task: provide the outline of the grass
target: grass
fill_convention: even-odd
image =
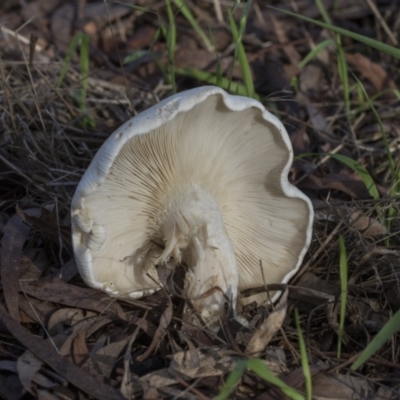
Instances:
[[[214,50],[214,47],[201,27],[193,16],[189,8],[184,1],[185,0],[173,0],[175,4],[186,19],[192,27],[194,31],[198,34],[203,43],[205,48],[210,52]]]
[[[400,329],[400,308],[384,326],[368,345],[362,353],[357,359],[351,366],[350,369],[354,371],[361,367],[365,363],[374,355],[378,352],[385,342],[389,341]]]
[[[304,400],[304,397],[296,390],[287,385],[287,384],[273,374],[261,359],[253,358],[254,359],[243,360],[239,361],[227,377],[224,387],[218,395],[213,400],[224,400],[228,398],[233,391],[243,375],[247,368],[265,381],[278,388],[290,399],[295,400]]]
[[[305,385],[307,396],[307,400],[312,400],[312,379],[311,374],[307,352],[306,345],[302,331],[300,321],[299,313],[297,307],[295,310],[295,320],[298,337],[299,346],[301,363],[305,380]]]
[[[67,50],[67,53],[64,60],[57,85],[58,89],[61,86],[66,74],[72,58],[78,46],[80,50],[80,55],[79,57],[80,61],[81,89],[73,97],[77,102],[80,110],[86,114],[87,109],[86,104],[87,91],[88,87],[89,67],[89,37],[83,33],[77,33],[73,38]],[[95,128],[95,122],[85,114],[82,118],[82,122],[86,127]]]
[[[323,28],[327,29],[343,36],[345,36],[364,44],[377,50],[383,52],[392,56],[400,59],[400,50],[395,47],[386,44],[379,41],[356,33],[336,26],[331,24],[319,21],[296,13],[286,10],[270,6],[268,7],[275,10],[291,16],[313,24]]]

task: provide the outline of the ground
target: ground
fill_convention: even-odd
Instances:
[[[220,0],[176,1],[30,1],[3,0],[0,5],[0,271],[0,397],[7,399],[99,398],[195,399],[224,398],[223,388],[232,390],[228,398],[261,400],[310,397],[329,399],[395,399],[400,397],[399,320],[400,293],[399,186],[400,126],[399,57],[400,7],[396,0],[329,0],[229,2]],[[265,307],[248,306],[243,315],[251,321],[246,329],[228,316],[218,334],[181,323],[183,300],[164,291],[137,301],[116,299],[86,286],[77,272],[71,240],[70,202],[80,179],[101,144],[122,123],[171,94],[206,84],[216,84],[231,92],[257,98],[285,124],[296,156],[288,178],[310,198],[315,212],[312,242],[298,274],[287,284],[279,286],[283,294],[276,305]],[[389,331],[367,361],[355,366],[364,349],[384,330]],[[278,8],[353,32],[358,38],[282,12]]]

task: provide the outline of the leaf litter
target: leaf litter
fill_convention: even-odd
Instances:
[[[358,76],[383,121],[393,159],[399,164],[398,70],[400,61],[341,37],[353,87],[350,94],[352,115],[346,116],[336,59],[337,49],[329,44],[303,67],[300,62],[320,43],[331,38],[326,30],[304,23],[267,8],[268,4],[292,10],[287,2],[261,0],[252,6],[242,41],[252,68],[255,88],[266,107],[282,119],[290,135],[296,156],[307,155],[295,160],[289,178],[311,198],[315,212],[313,242],[299,273],[287,286],[253,289],[258,293],[268,290],[281,290],[281,300],[273,306],[248,304],[243,311],[249,326],[241,326],[228,315],[219,334],[182,324],[182,269],[177,266],[158,269],[165,290],[138,301],[114,299],[85,286],[79,275],[72,255],[69,206],[77,183],[99,147],[118,125],[172,93],[167,74],[168,59],[166,42],[156,36],[161,24],[168,20],[164,5],[151,0],[141,4],[152,13],[118,4],[77,1],[74,7],[58,1],[19,3],[9,0],[0,5],[0,105],[2,120],[0,131],[0,396],[7,399],[106,398],[168,398],[207,399],[217,396],[238,361],[255,354],[284,383],[304,393],[305,387],[293,310],[298,307],[309,356],[314,398],[370,399],[393,399],[399,396],[398,375],[400,364],[397,333],[355,373],[348,368],[400,306],[399,224],[399,193],[389,196],[393,188],[388,160],[380,127],[351,74]],[[208,51],[186,18],[175,9],[178,38],[175,57],[177,68],[196,68],[215,74],[220,69],[235,82],[241,83],[240,67],[234,60],[231,33],[226,29],[227,9],[223,2],[203,2],[199,5],[187,1],[189,9],[218,50],[218,55]],[[322,1],[337,25],[391,44],[387,29],[397,31],[400,8],[379,1],[375,9],[362,0],[352,0],[336,8],[333,1]],[[284,399],[283,393],[251,371],[245,371],[231,398]],[[348,251],[348,298],[341,356],[337,360],[337,340],[340,304],[339,235],[343,235]],[[73,52],[61,86],[57,87],[68,47],[77,31],[89,35],[89,76],[81,76],[79,51]],[[338,159],[325,156],[331,152],[358,161],[376,184],[378,196],[373,197],[361,176]],[[295,2],[300,14],[313,18],[321,17],[315,1]],[[204,84],[195,78],[176,76],[179,91]],[[124,65],[119,61],[139,51],[140,57]],[[86,82],[85,108],[78,99]]]

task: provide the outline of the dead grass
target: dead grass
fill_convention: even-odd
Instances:
[[[115,300],[84,285],[76,270],[70,239],[70,203],[77,183],[101,144],[123,122],[171,93],[154,59],[144,56],[122,68],[118,60],[134,51],[151,50],[166,69],[168,64],[165,41],[153,39],[160,22],[155,15],[111,4],[107,13],[99,2],[87,4],[77,22],[54,1],[45,10],[38,0],[23,7],[11,0],[0,6],[0,23],[8,29],[0,32],[0,236],[1,240],[0,323],[0,396],[7,399],[32,398],[84,398],[207,399],[215,397],[238,359],[245,357],[268,324],[262,323],[274,314],[271,309],[248,307],[249,330],[227,318],[219,335],[181,324],[182,300],[161,292],[140,301]],[[358,110],[350,119],[344,110],[341,80],[338,75],[335,50],[329,47],[304,68],[298,69],[298,63],[316,43],[329,36],[326,31],[267,10],[266,3],[289,8],[289,2],[260,1],[254,4],[243,40],[252,67],[255,89],[269,109],[285,121],[296,154],[313,154],[294,162],[290,179],[311,198],[315,211],[313,242],[299,274],[290,282],[285,314],[272,338],[256,346],[258,356],[288,385],[304,393],[304,382],[293,310],[298,307],[308,353],[315,397],[391,399],[399,398],[399,335],[394,335],[360,370],[349,374],[349,366],[400,306],[400,245],[399,194],[389,195],[394,184],[379,126],[365,99],[355,88],[351,92],[351,110]],[[348,65],[361,80],[371,98],[387,90],[373,101],[386,131],[395,166],[399,166],[400,145],[399,100],[393,92],[399,85],[399,61],[343,38]],[[377,5],[386,25],[379,20],[377,12],[360,0],[351,8],[329,9],[337,24],[390,43],[387,29],[398,34],[400,10],[396,3]],[[215,72],[215,54],[207,52],[185,19],[177,14],[176,68],[188,66]],[[220,5],[226,12],[224,1],[187,3],[206,33],[210,24],[223,65],[231,66],[234,51],[228,26],[220,23]],[[66,49],[74,29],[82,30],[90,36],[90,63],[85,110],[79,107],[76,97],[82,86],[78,55],[74,56],[61,87],[57,88]],[[338,236],[343,235],[347,251],[348,296],[341,358],[336,359],[340,284]],[[251,371],[246,373],[231,398],[284,399],[284,395]],[[359,175],[338,161],[324,155],[333,151],[359,161],[368,171],[379,188],[380,200],[373,200]],[[318,18],[313,1],[298,3],[301,13]],[[177,76],[178,91],[202,84],[196,80]],[[167,18],[163,3],[146,2],[146,6]],[[37,35],[36,51],[30,50],[31,33]],[[233,78],[240,80],[240,69],[233,65]],[[298,92],[287,91],[296,80]],[[87,118],[96,125],[89,129]]]

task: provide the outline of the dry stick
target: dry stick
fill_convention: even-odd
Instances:
[[[299,279],[306,271],[310,265],[318,256],[322,251],[329,243],[335,235],[336,235],[340,228],[343,224],[343,220],[341,220],[331,233],[326,239],[316,252],[314,253],[310,259],[299,271],[291,283],[292,285],[299,280]]]
[[[186,387],[186,389],[181,393],[177,396],[174,397],[174,399],[177,399],[181,397],[186,391],[190,391],[199,397],[204,400],[211,400],[211,398],[203,394],[198,390],[194,387],[200,380],[201,378],[198,379],[190,385],[182,379],[178,377],[174,377],[179,383]]]
[[[5,71],[4,72],[3,62],[0,53],[0,76],[3,83],[3,88],[5,96],[6,97],[9,109],[9,114],[10,114],[13,127],[15,134],[18,130],[17,129],[15,118],[13,105],[11,101],[10,91],[8,89],[7,85],[5,84],[6,80]],[[0,33],[2,28],[3,30],[4,28],[5,27],[0,27]]]
[[[221,7],[220,0],[213,0],[214,6],[215,11],[217,19],[219,23],[223,23],[224,22],[223,17],[222,9]]]
[[[48,79],[42,72],[42,71],[34,66],[35,70],[49,87],[63,103],[66,107],[72,116],[76,117],[78,115],[75,111],[73,107],[66,101],[62,95],[60,90],[58,90],[52,86],[51,82]]]
[[[9,167],[13,170],[19,175],[24,178],[27,182],[31,184],[41,191],[47,193],[47,191],[42,187],[36,184],[37,183],[33,180],[17,167],[10,162],[4,157],[0,154],[0,160]]]
[[[36,127],[38,130],[39,132],[40,130],[40,129],[36,123],[36,122],[32,115],[21,100],[20,99],[18,95],[15,92],[10,86],[7,82],[7,81],[2,79],[4,85],[7,89],[15,98],[18,104],[25,113],[28,118]]]
[[[19,40],[17,38],[17,42],[22,55],[24,60],[29,77],[30,82],[32,87],[34,101],[42,126],[44,132],[47,132],[46,129],[44,122],[42,117],[41,110],[37,96],[34,83],[29,64],[27,60],[21,44]]]
[[[392,42],[394,46],[398,46],[398,41],[396,37],[393,33],[380,13],[373,0],[366,0],[371,10],[372,11],[384,30]]]
[[[29,46],[30,40],[19,34],[16,32],[19,30],[24,26],[26,25],[26,23],[16,31],[11,30],[5,27],[4,25],[0,27],[1,31],[5,33],[7,35],[9,35],[13,37],[23,43]],[[40,45],[36,44],[35,46],[35,50],[38,51],[42,51],[43,49]],[[27,21],[28,22],[32,21],[31,20],[31,19]]]

